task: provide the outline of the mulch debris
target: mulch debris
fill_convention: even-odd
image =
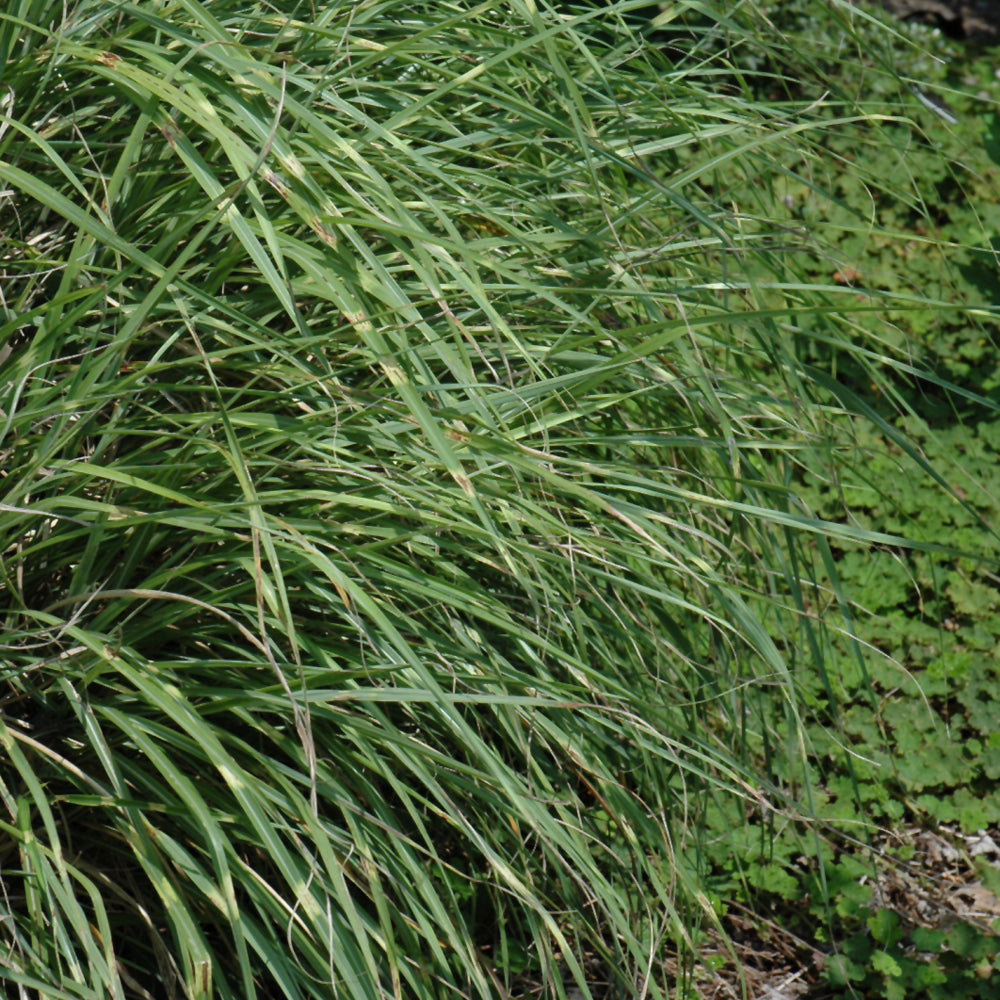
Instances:
[[[975,926],[986,934],[995,934],[1000,915],[1000,898],[983,884],[982,865],[1000,869],[1000,827],[964,835],[955,825],[944,825],[935,830],[912,828],[885,835],[874,846],[886,859],[873,885],[872,908],[894,911],[904,928],[947,929],[959,923]],[[694,977],[700,1000],[796,1000],[821,1000],[833,993],[821,977],[827,955],[786,927],[737,905],[731,905],[723,924],[730,939],[729,947],[720,939],[702,957],[703,967]],[[894,860],[901,855],[911,855],[907,861]]]

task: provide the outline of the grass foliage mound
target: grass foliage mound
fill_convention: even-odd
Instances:
[[[804,758],[799,671],[827,682],[840,667],[828,633],[852,629],[831,545],[862,550],[895,542],[846,516],[819,518],[801,498],[802,486],[866,469],[854,435],[861,424],[891,434],[897,466],[938,475],[891,421],[919,367],[900,319],[929,305],[908,289],[863,293],[824,256],[829,232],[793,212],[787,184],[816,206],[844,204],[828,184],[828,135],[896,148],[919,133],[906,115],[929,114],[886,67],[865,70],[897,88],[898,105],[874,110],[824,80],[828,44],[790,46],[752,4],[545,3],[249,2],[12,0],[0,12],[0,623],[0,741],[0,978],[21,996],[56,998],[500,997],[541,989],[544,996],[664,996],[675,987],[667,962],[714,913],[702,881],[705,805],[799,823],[812,815],[808,781],[771,782],[761,762],[780,756],[794,775]],[[858,15],[835,6],[822,14],[849,59]],[[849,212],[823,225],[875,232],[875,218]]]

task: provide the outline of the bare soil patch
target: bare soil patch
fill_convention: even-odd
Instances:
[[[1000,44],[1000,4],[995,0],[881,0],[882,6],[895,16],[905,20],[919,21],[940,28],[946,35],[980,45]]]

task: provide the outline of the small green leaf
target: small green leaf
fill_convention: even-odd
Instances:
[[[900,929],[900,920],[896,913],[890,910],[882,909],[873,914],[866,922],[874,940],[886,947],[890,947],[899,941],[903,935]]]
[[[873,954],[872,959],[872,965],[874,970],[890,978],[897,979],[902,976],[903,971],[897,960],[890,954],[884,951],[880,951]]]

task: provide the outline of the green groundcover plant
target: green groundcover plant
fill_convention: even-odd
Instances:
[[[823,817],[809,759],[817,726],[849,780],[850,749],[836,742],[844,697],[876,713],[844,554],[902,550],[975,562],[987,545],[986,512],[952,484],[952,456],[912,420],[911,394],[928,390],[948,412],[994,414],[997,400],[920,352],[935,315],[989,338],[989,301],[955,303],[945,287],[859,286],[833,254],[845,234],[882,249],[908,245],[903,222],[866,213],[835,175],[920,212],[917,189],[847,153],[925,142],[928,111],[888,53],[905,42],[837,3],[810,11],[823,30],[786,36],[766,4],[500,3],[15,0],[0,10],[0,742],[0,979],[19,996],[54,998],[661,996],[684,991],[703,929],[718,924],[719,815],[734,858],[747,831],[806,830],[832,844],[864,844],[866,812]],[[966,513],[966,537],[913,537],[905,516],[870,525],[837,484],[860,482],[886,506],[904,472]],[[931,252],[961,240],[982,282],[991,244],[982,230],[918,236]],[[863,58],[868,89],[845,85],[842,66]],[[960,186],[962,169],[938,149],[935,162]],[[874,477],[873,454],[894,465]]]
[[[778,921],[805,945],[835,953],[821,960],[831,996],[993,997],[1000,965],[996,897],[1000,887],[996,857],[968,856],[965,845],[998,832],[1000,812],[996,798],[1000,720],[996,707],[1000,668],[996,562],[891,546],[859,546],[834,540],[831,545],[840,581],[856,609],[849,631],[827,634],[839,666],[833,678],[808,669],[795,671],[808,759],[808,777],[785,756],[774,755],[768,773],[788,790],[806,780],[818,816],[859,831],[877,824],[876,845],[899,868],[873,867],[866,841],[852,850],[834,841],[785,830],[773,838],[773,821],[759,817],[734,838],[732,804],[712,811],[707,849],[716,893]],[[848,358],[814,340],[807,355],[851,388],[862,407],[880,418],[858,428],[854,443],[864,460],[844,464],[833,476],[803,476],[798,497],[825,520],[848,518],[864,527],[926,541],[943,539],[968,552],[996,549],[988,528],[998,515],[996,380],[998,364],[995,317],[968,304],[997,302],[996,259],[998,156],[996,138],[997,52],[959,46],[919,26],[901,26],[898,44],[880,48],[878,31],[859,29],[872,56],[894,70],[883,76],[838,60],[836,38],[811,4],[789,0],[768,8],[788,32],[827,38],[833,84],[863,95],[867,106],[893,107],[901,80],[928,112],[919,131],[897,121],[885,123],[880,141],[862,142],[838,129],[821,139],[829,157],[814,173],[836,197],[818,200],[801,177],[790,173],[775,182],[792,219],[824,232],[828,251],[801,262],[817,284],[827,280],[873,295],[887,307],[870,320],[857,313],[853,320],[905,347],[925,374],[919,383],[871,378]],[[899,291],[937,296],[935,308],[897,312],[890,298]],[[958,862],[952,870],[928,860],[926,845],[943,835]],[[900,461],[900,448],[915,448],[927,464],[918,469]],[[953,908],[966,888],[986,902]],[[746,180],[730,170],[725,181],[733,191],[745,190]],[[790,94],[804,95],[798,80],[785,77],[781,84]],[[774,93],[775,83],[755,76],[757,93]],[[861,640],[864,656],[849,656],[854,641]],[[740,62],[754,68],[760,60],[753,52]],[[865,215],[878,226],[858,226]]]

